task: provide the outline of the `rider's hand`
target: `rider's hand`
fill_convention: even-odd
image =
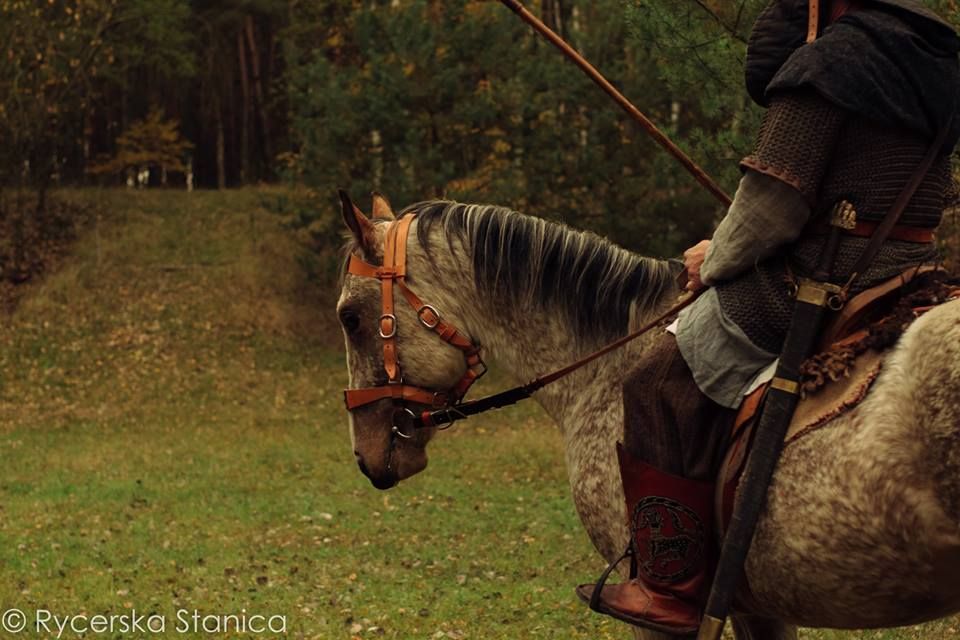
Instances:
[[[688,291],[695,292],[705,287],[700,278],[700,270],[705,258],[706,253],[710,245],[710,240],[704,240],[685,251],[683,255],[684,259],[684,264],[688,272],[688,281],[686,287]]]

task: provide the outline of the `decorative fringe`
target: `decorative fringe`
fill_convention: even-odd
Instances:
[[[881,353],[894,345],[914,320],[930,309],[960,296],[960,287],[951,284],[940,273],[925,277],[919,289],[902,297],[891,314],[867,327],[860,339],[836,343],[826,350],[811,357],[801,367],[801,383],[802,397],[814,394],[828,384],[849,376],[857,357],[870,349]]]

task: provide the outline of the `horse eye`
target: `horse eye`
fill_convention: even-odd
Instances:
[[[359,314],[352,310],[346,309],[341,311],[339,315],[340,321],[345,330],[349,334],[353,333],[360,327],[360,319]]]

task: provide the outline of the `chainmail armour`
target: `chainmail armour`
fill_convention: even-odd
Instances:
[[[775,101],[767,111],[762,122],[753,153],[741,162],[741,166],[773,177],[793,187],[802,194],[813,209],[816,205],[820,184],[828,167],[833,150],[846,118],[845,112],[821,98],[814,91],[793,91]]]
[[[907,131],[880,127],[828,103],[811,91],[796,91],[777,97],[768,110],[754,152],[743,161],[743,167],[772,176],[796,188],[812,206],[811,227],[828,216],[837,200],[846,199],[856,207],[858,221],[879,221],[884,218],[928,148],[929,141]],[[791,276],[808,276],[814,270],[825,238],[808,231],[782,254],[761,263],[747,274],[716,286],[723,313],[737,325],[756,346],[772,353],[779,353],[792,315],[793,301],[789,291]],[[948,154],[936,161],[904,212],[900,224],[922,227],[936,227],[941,219],[951,181]],[[916,265],[936,258],[936,249],[931,245],[887,240],[871,266],[851,287],[854,294],[888,279]],[[843,282],[869,239],[849,236],[842,240],[834,268],[836,279]]]

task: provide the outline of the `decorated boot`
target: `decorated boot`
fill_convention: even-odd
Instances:
[[[670,475],[636,459],[619,444],[617,448],[631,530],[630,544],[622,556],[608,567],[597,584],[580,585],[576,594],[594,610],[635,625],[678,635],[696,633],[709,590],[712,564],[713,484]],[[629,581],[614,585],[605,585],[606,580],[620,562],[630,558]]]

